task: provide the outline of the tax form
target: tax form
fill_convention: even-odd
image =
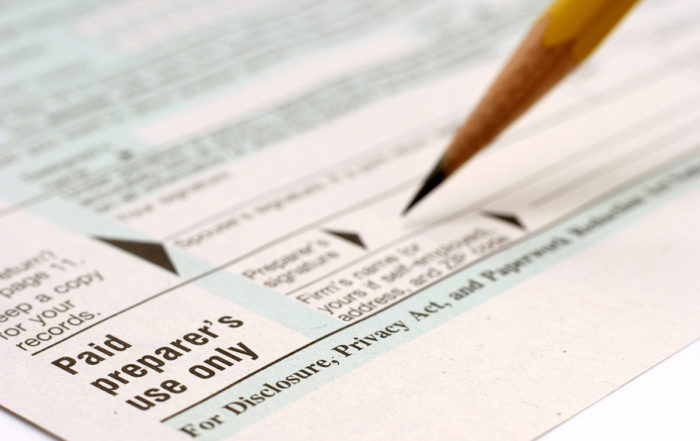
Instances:
[[[179,439],[533,439],[700,337],[700,279],[695,264],[700,254],[700,132],[700,35],[695,29],[700,10],[693,1],[643,1],[591,60],[483,153],[404,219],[402,209],[507,54],[547,2],[540,1],[371,1],[227,2],[103,0],[26,2],[11,0],[2,5],[0,169],[0,406],[58,438],[68,440]]]

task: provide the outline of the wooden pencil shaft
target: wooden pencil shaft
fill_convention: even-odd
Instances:
[[[442,161],[443,170],[449,175],[480,150],[491,142],[509,125],[521,115],[574,68],[578,64],[571,56],[572,42],[553,47],[543,47],[542,40],[549,20],[546,16],[536,23],[459,130],[443,156]]]

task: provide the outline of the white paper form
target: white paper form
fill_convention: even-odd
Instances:
[[[398,215],[519,36],[542,8],[545,2],[189,2],[88,2],[7,3],[3,20],[2,137],[6,146],[0,156],[0,297],[1,405],[62,439],[224,439],[393,438],[532,439],[699,337],[699,279],[692,266],[698,254],[699,117],[697,7],[689,1],[643,2],[592,60],[407,218]]]

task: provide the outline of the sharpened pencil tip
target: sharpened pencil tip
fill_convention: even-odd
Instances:
[[[440,160],[430,174],[425,180],[422,186],[407,206],[402,212],[402,216],[404,216],[421,200],[428,194],[442,183],[447,177],[446,173],[442,170],[442,160]]]

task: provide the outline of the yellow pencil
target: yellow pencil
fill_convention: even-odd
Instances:
[[[625,14],[639,0],[556,0],[536,22],[456,135],[438,163],[404,211],[404,215],[418,202],[439,185],[468,160],[489,143],[590,54]]]

